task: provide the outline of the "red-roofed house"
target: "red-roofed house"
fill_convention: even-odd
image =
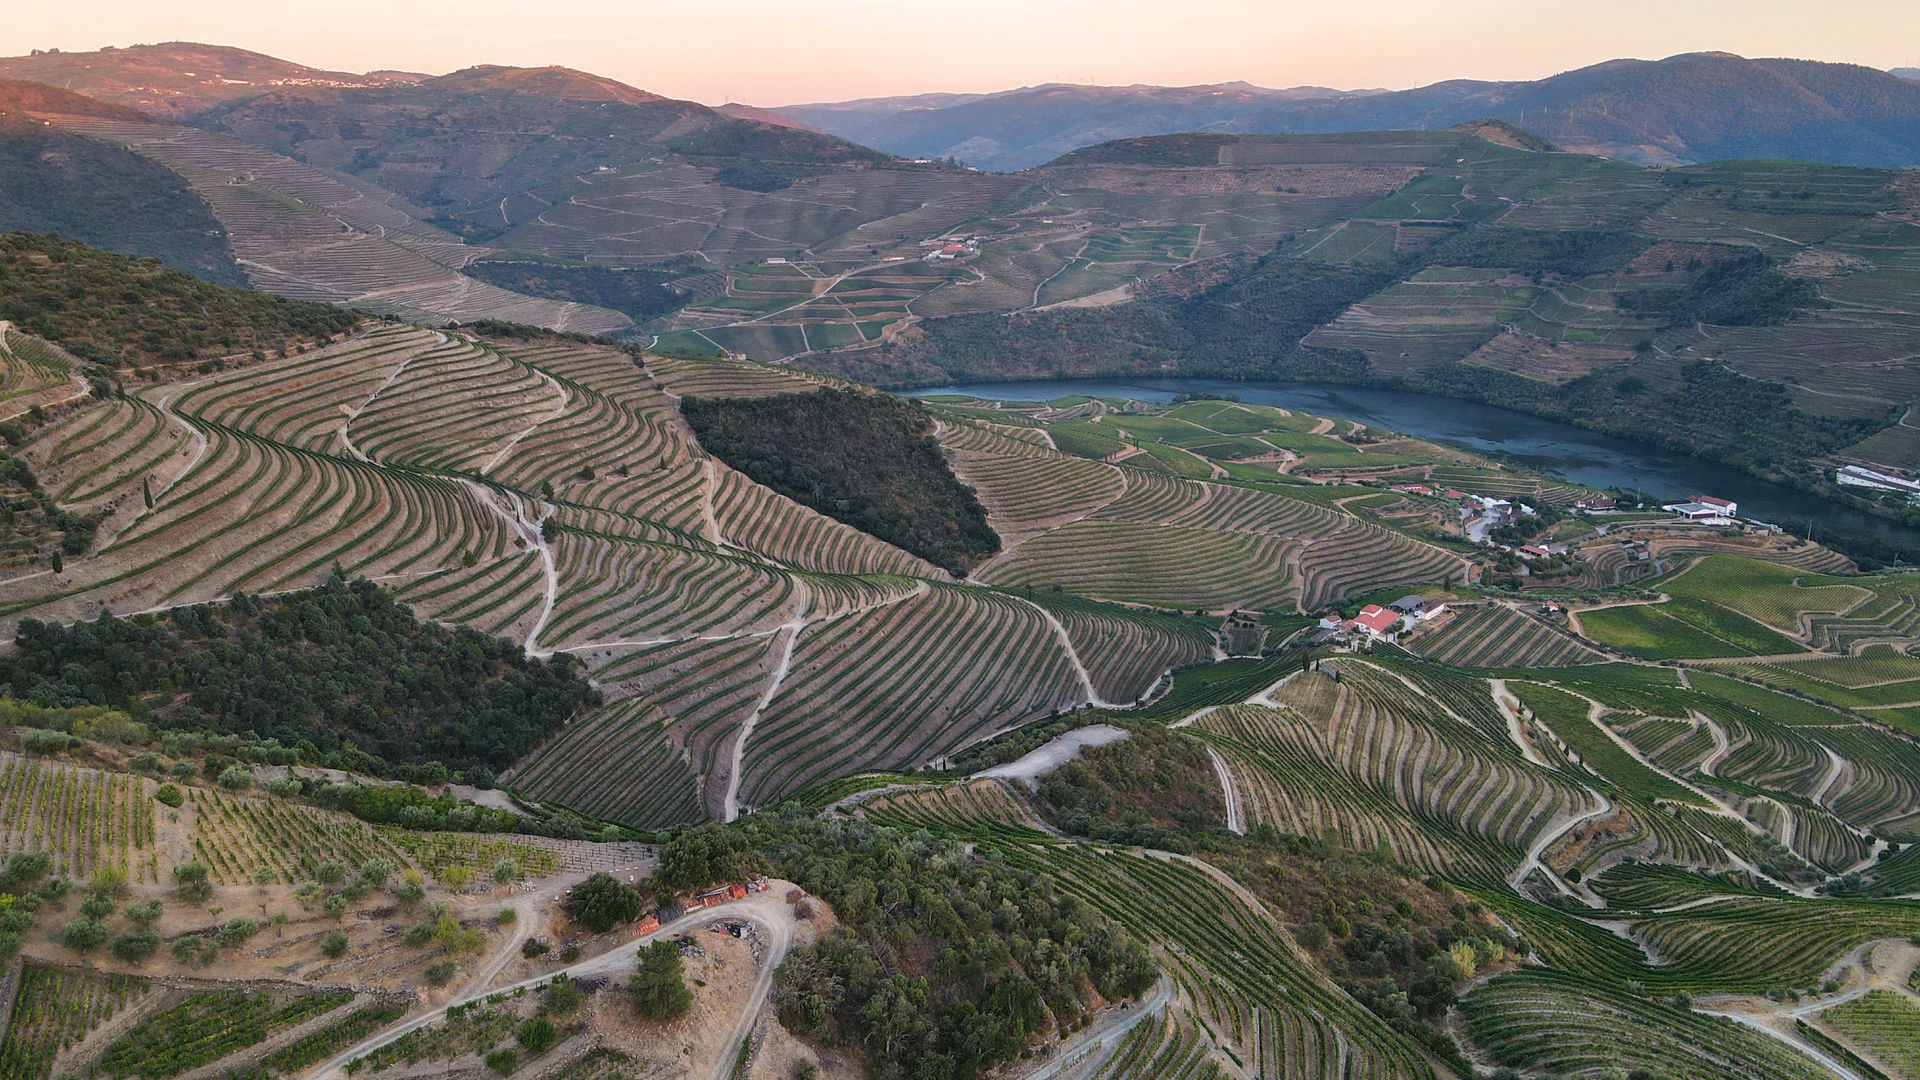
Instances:
[[[1373,635],[1389,634],[1397,629],[1402,617],[1399,613],[1380,606],[1370,604],[1363,608],[1355,618],[1348,623],[1349,628]]]

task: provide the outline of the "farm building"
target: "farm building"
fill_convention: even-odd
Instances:
[[[1426,613],[1428,605],[1425,598],[1414,593],[1400,598],[1389,605],[1392,610],[1404,616],[1419,617]]]
[[[1737,503],[1708,495],[1695,495],[1682,502],[1664,505],[1664,509],[1675,513],[1688,520],[1715,523],[1731,522],[1737,511]]]
[[[1351,629],[1374,636],[1388,635],[1397,630],[1401,621],[1401,615],[1394,611],[1377,605],[1367,605],[1346,625]]]
[[[1849,465],[1838,469],[1835,480],[1841,485],[1887,491],[1899,491],[1920,499],[1920,482],[1855,465]]]

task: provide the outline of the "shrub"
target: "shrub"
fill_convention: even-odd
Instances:
[[[501,910],[497,915],[495,919],[496,925],[503,926],[513,925],[517,920],[517,911],[510,908]]]
[[[610,874],[599,871],[573,889],[562,905],[572,918],[596,933],[607,933],[616,925],[632,921],[640,915],[644,904],[640,895]]]
[[[544,1010],[556,1016],[564,1017],[572,1014],[584,1003],[585,994],[570,978],[559,978],[545,988],[542,1006]]]
[[[517,1065],[517,1053],[510,1049],[501,1049],[487,1054],[484,1060],[487,1066],[504,1075],[512,1073]]]
[[[210,881],[208,868],[203,864],[191,861],[176,866],[173,872],[176,888],[176,896],[185,903],[203,904],[213,896],[213,888]]]
[[[83,918],[95,920],[104,920],[115,911],[117,904],[111,896],[98,893],[89,893],[82,901],[79,907],[79,912]]]
[[[422,922],[413,924],[407,927],[402,936],[403,943],[410,947],[423,947],[434,939],[434,929],[432,924]]]
[[[428,984],[435,987],[442,987],[452,980],[457,968],[454,962],[446,959],[442,959],[429,964],[423,969],[423,975]]]
[[[61,943],[63,947],[80,952],[90,951],[105,943],[108,937],[107,926],[97,918],[83,918],[68,925],[61,935]]]
[[[118,868],[107,866],[98,868],[90,875],[88,888],[92,893],[110,896],[121,896],[127,892],[127,881],[126,874]]]
[[[529,938],[521,944],[521,951],[523,958],[532,959],[545,954],[550,950],[550,946],[543,941]]]
[[[160,943],[159,935],[149,930],[134,930],[122,934],[115,938],[110,946],[110,951],[118,958],[128,963],[139,964],[152,957],[158,950]]]
[[[343,931],[336,929],[327,933],[321,942],[320,949],[323,955],[330,959],[337,959],[344,955],[348,948],[348,940]]]
[[[303,789],[301,781],[297,777],[285,776],[270,781],[264,786],[268,792],[278,797],[288,798],[299,795]]]
[[[552,1021],[544,1017],[534,1017],[523,1022],[517,1027],[514,1034],[517,1042],[532,1055],[538,1055],[551,1048],[557,1039],[557,1032]]]
[[[243,944],[258,932],[259,926],[254,920],[247,918],[235,918],[223,925],[216,933],[216,938],[221,945],[231,947]]]
[[[252,772],[244,766],[235,765],[222,770],[218,776],[217,781],[221,787],[231,791],[242,791],[251,788],[255,782]]]
[[[18,852],[9,857],[4,868],[0,870],[0,882],[8,886],[23,886],[32,884],[52,870],[52,857],[44,852]]]
[[[154,925],[163,917],[164,907],[161,899],[155,898],[148,901],[129,905],[123,912],[126,919],[139,929],[147,929]]]

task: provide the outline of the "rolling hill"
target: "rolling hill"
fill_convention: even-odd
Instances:
[[[89,881],[64,927],[16,899],[0,945],[23,958],[6,1053],[24,1077],[97,1050],[118,1066],[320,1076],[400,1065],[526,1064],[530,1074],[661,1080],[773,1055],[826,1060],[873,1032],[873,1075],[971,1079],[1024,1053],[1124,1080],[1238,1075],[1443,1080],[1484,1062],[1563,1075],[1677,1068],[1700,1080],[1833,1080],[1832,1046],[1871,1061],[1900,1053],[1920,888],[1920,574],[1863,572],[1819,544],[1630,511],[1582,511],[1597,492],[1357,423],[1228,400],[903,401],[794,367],[663,355],[505,325],[443,329],[370,321],[319,347],[73,392],[79,362],[40,337],[0,323],[0,395],[12,403],[0,456],[0,626],[16,643],[0,661],[0,845],[12,891],[52,874]],[[569,1059],[556,1040],[660,1036],[621,994],[571,1003],[676,936],[700,939],[678,987],[738,1043],[709,1037],[661,1065],[615,1050]],[[1457,229],[1437,241],[1461,269],[1617,274],[1653,249],[1629,233]],[[1285,255],[1173,312],[1177,333],[1247,352],[1235,314],[1312,286],[1330,312],[1369,266]],[[136,328],[143,296],[193,279],[128,258],[19,242],[22,265],[85,283]],[[1456,133],[1424,139],[1233,142],[1237,156],[1499,161],[1524,153]],[[1512,528],[1565,551],[1545,559],[1463,541],[1460,491],[1534,505]],[[1413,592],[1425,605],[1414,625],[1304,644],[1320,627]],[[176,306],[231,317],[290,304],[202,283]],[[1222,151],[1217,141],[1088,152],[1078,168]],[[1275,351],[1325,319],[1306,306],[1270,324]],[[1409,206],[1455,209],[1468,201],[1402,185]],[[25,297],[54,326],[59,292]],[[964,540],[966,579],[938,568]],[[580,951],[548,959],[539,929]]]
[[[0,77],[43,83],[159,116],[179,119],[224,100],[256,94],[270,87],[292,85],[341,86],[373,86],[412,81],[425,76],[403,72],[350,73],[322,70],[244,49],[188,42],[171,42],[78,52],[36,50],[31,55],[0,58]]]
[[[1397,92],[1272,91],[1238,84],[1195,88],[1045,86],[949,101],[908,98],[783,107],[782,114],[904,156],[958,157],[984,169],[1013,170],[1039,165],[1075,147],[1126,137],[1180,132],[1297,133],[1440,128],[1486,116],[1516,123],[1574,150],[1661,166],[1754,156],[1897,168],[1920,164],[1920,87],[1892,73],[1852,65],[1695,52],[1655,61],[1615,60],[1531,82],[1456,80]]]
[[[133,111],[34,83],[0,79],[0,230],[54,232],[123,254],[157,258],[168,265],[221,284],[245,284],[222,226],[204,200],[174,171],[115,144],[72,134],[31,118],[29,112],[56,112],[124,120],[141,118]]]

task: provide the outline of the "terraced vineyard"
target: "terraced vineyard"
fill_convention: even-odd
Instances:
[[[1585,815],[1602,805],[1597,797],[1564,777],[1530,765],[1504,736],[1504,723],[1491,716],[1491,700],[1472,697],[1453,687],[1427,689],[1373,665],[1341,662],[1336,680],[1312,671],[1295,675],[1271,699],[1277,707],[1239,706],[1212,712],[1196,725],[1231,763],[1253,820],[1298,835],[1338,834],[1347,846],[1368,850],[1384,847],[1406,865],[1469,877],[1502,876],[1555,821]]]
[[[1406,644],[1409,649],[1424,658],[1455,666],[1489,668],[1516,667],[1549,667],[1601,662],[1602,656],[1561,629],[1506,605],[1488,604],[1463,609],[1456,606],[1447,622],[1420,633]]]
[[[53,492],[102,518],[96,550],[54,574],[0,579],[0,621],[123,614],[313,585],[335,568],[386,583],[423,615],[517,638],[536,654],[564,650],[585,662],[616,700],[570,727],[506,778],[535,798],[558,800],[592,815],[645,826],[736,813],[854,769],[917,766],[995,730],[1079,704],[1133,701],[1171,669],[1212,656],[1209,626],[1098,600],[1151,600],[1166,608],[1312,606],[1356,589],[1464,573],[1461,559],[1324,506],[1259,490],[1116,468],[983,428],[950,428],[963,474],[983,473],[982,495],[1027,543],[979,577],[1000,589],[960,586],[922,560],[777,496],[702,453],[675,408],[679,395],[805,393],[833,381],[738,361],[672,360],[556,341],[491,341],[392,325],[325,349],[94,404],[41,431],[25,452]],[[297,816],[243,821],[216,800],[205,806],[201,854],[224,881],[265,866],[295,874],[316,857],[264,838],[307,834]],[[1092,567],[1074,529],[1094,533],[1107,552],[1139,550],[1123,582]]]
[[[161,867],[158,861],[152,782],[133,776],[86,768],[74,768],[8,753],[0,753],[0,852],[43,851],[52,856],[57,872],[80,878],[107,866],[124,873],[129,881],[160,882]]]
[[[44,340],[22,332],[10,323],[0,320],[0,422],[18,417],[36,407],[45,408],[84,397],[89,390],[74,372],[75,360],[58,347]]]
[[[9,1023],[0,1050],[0,1076],[8,1080],[45,1080],[51,1075],[55,1056],[149,991],[147,981],[126,975],[108,974],[87,968],[30,963],[23,965]]]
[[[1096,464],[980,426],[947,425],[940,434],[962,479],[976,488],[994,526],[1008,539],[1004,551],[977,571],[979,579],[1008,588],[1060,589],[1098,599],[1165,608],[1196,607],[1208,610],[1315,608],[1354,592],[1464,575],[1465,565],[1457,556],[1328,508],[1266,490],[1172,477],[1118,465]]]
[[[205,200],[232,237],[238,261],[253,286],[297,298],[339,303],[437,322],[490,318],[588,333],[608,333],[631,327],[632,319],[609,309],[542,299],[504,290],[460,273],[458,269],[491,249],[466,247],[459,238],[425,222],[430,213],[395,196],[229,136],[178,126],[70,116],[49,116],[59,126],[131,148],[179,172]]]

